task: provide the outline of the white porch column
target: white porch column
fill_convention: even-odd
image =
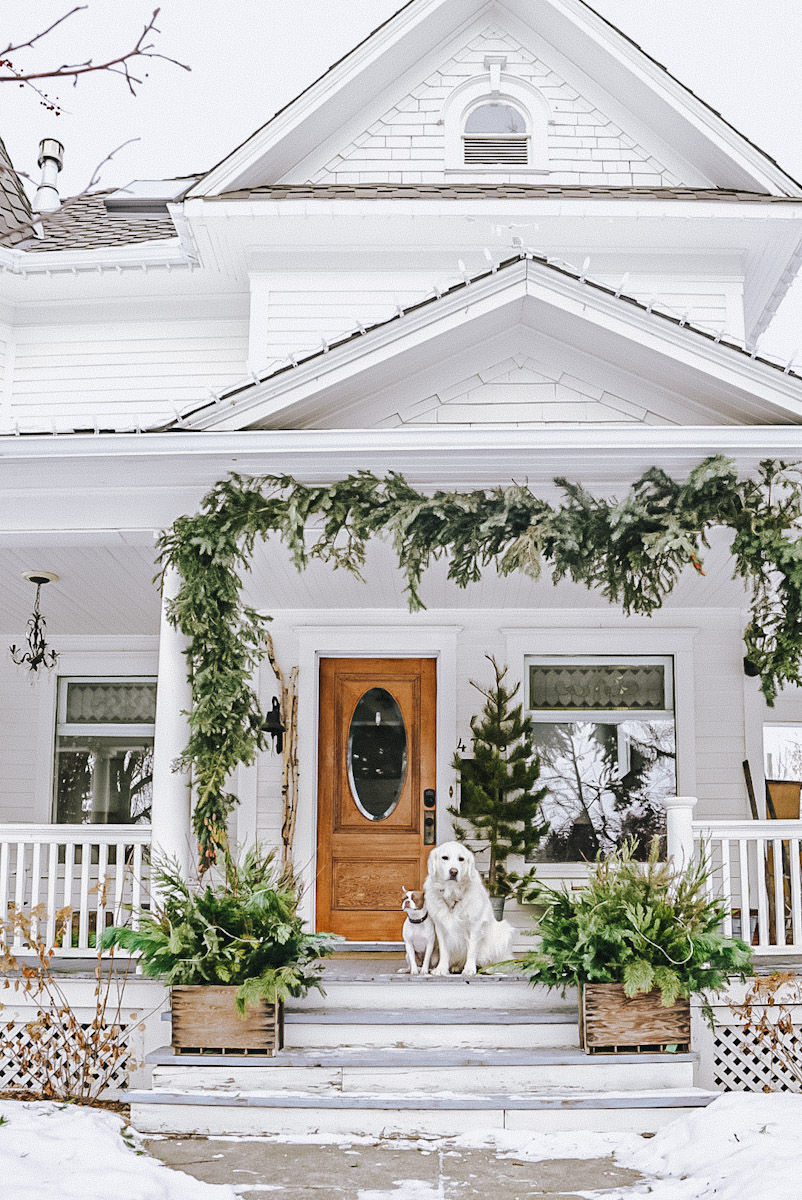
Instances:
[[[177,861],[184,876],[188,879],[194,872],[195,840],[191,827],[191,797],[189,772],[173,770],[173,763],[186,746],[189,735],[189,724],[186,714],[192,706],[191,687],[187,677],[188,664],[184,652],[189,640],[167,620],[167,602],[177,595],[181,581],[178,571],[171,567],[165,573],[160,626],[157,696],[154,745],[152,825],[152,842],[154,853]]]
[[[690,863],[694,850],[694,840],[692,824],[693,818],[693,811],[697,803],[697,797],[669,796],[664,799],[667,817],[667,843],[668,859],[677,870],[682,870]]]

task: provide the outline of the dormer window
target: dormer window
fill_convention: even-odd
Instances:
[[[527,166],[529,162],[529,139],[526,121],[522,113],[511,105],[500,101],[489,101],[474,108],[469,114],[465,123],[463,140],[464,150],[464,162],[466,166]]]

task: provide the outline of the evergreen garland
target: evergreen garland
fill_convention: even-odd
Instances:
[[[492,656],[486,655],[494,671],[494,680],[487,689],[472,681],[472,685],[485,699],[482,715],[472,717],[473,759],[463,759],[456,753],[452,764],[460,775],[461,795],[459,808],[449,807],[448,811],[455,819],[455,835],[461,842],[467,839],[470,826],[476,838],[487,843],[490,853],[487,885],[490,896],[506,897],[532,884],[533,870],[522,877],[507,870],[507,859],[512,855],[530,857],[548,830],[548,824],[541,819],[540,806],[549,791],[546,787],[537,787],[540,774],[540,761],[534,751],[532,718],[524,716],[522,703],[512,704],[521,687],[517,682],[512,689],[504,685],[508,668],[499,666]]]
[[[250,684],[251,671],[264,655],[265,617],[241,601],[241,577],[257,539],[278,533],[300,571],[315,557],[362,578],[368,541],[379,534],[391,540],[404,576],[411,610],[424,607],[418,590],[425,567],[448,555],[448,577],[462,587],[477,581],[491,563],[505,576],[519,570],[536,579],[545,563],[556,582],[566,577],[599,590],[627,614],[653,614],[689,564],[703,574],[703,553],[712,527],[732,529],[735,572],[751,591],[751,618],[745,631],[746,656],[770,705],[785,683],[801,684],[802,636],[802,476],[796,465],[764,460],[755,479],[739,480],[733,461],[713,455],[694,468],[681,484],[656,467],[646,471],[621,500],[598,499],[581,485],[558,479],[567,501],[556,509],[522,485],[423,495],[395,472],[382,479],[365,470],[329,486],[308,486],[288,476],[227,477],[208,492],[197,515],[180,517],[160,538],[160,562],[176,566],[184,582],[168,617],[190,640],[188,659],[194,699],[190,720],[191,736],[181,761],[192,767],[197,798],[194,817],[203,867],[215,860],[216,848],[225,844],[225,824],[236,798],[226,791],[226,780],[237,764],[251,762],[264,743],[262,715]]]

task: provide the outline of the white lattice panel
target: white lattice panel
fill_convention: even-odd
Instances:
[[[15,1024],[11,1030],[4,1030],[4,1045],[0,1050],[0,1091],[15,1089],[37,1092],[44,1090],[42,1076],[26,1064],[38,1040],[25,1024]],[[52,1029],[41,1037],[40,1048],[47,1052],[51,1069],[63,1080],[68,1077],[77,1088],[79,1083],[80,1065],[75,1060],[76,1053],[80,1053],[81,1040],[79,1036],[57,1037]],[[124,1048],[114,1064],[102,1094],[106,1098],[118,1097],[128,1087],[128,1068],[132,1055],[129,1026],[111,1039],[106,1058],[99,1063],[99,1073],[104,1074],[114,1059],[113,1048],[115,1043]],[[91,1029],[89,1022],[78,1025],[85,1034]]]
[[[162,1023],[161,1016],[168,1006],[168,989],[155,981],[132,976],[124,984],[124,1002],[120,996],[117,983],[113,985],[106,1010],[107,1024],[119,1024],[125,1049],[103,1093],[104,1099],[123,1098],[126,1087],[150,1087],[150,1069],[146,1063],[146,1056],[169,1040],[169,1026]],[[36,1021],[40,1006],[35,999],[11,990],[0,990],[0,1036],[10,1038],[12,1045],[8,1050],[0,1048],[0,1092],[14,1087],[36,1091],[41,1089],[23,1070],[23,1048],[31,1044],[30,1026]],[[86,1032],[95,1017],[95,979],[87,976],[75,977],[58,975],[58,985],[80,1028]],[[52,1054],[64,1052],[50,1036]]]
[[[802,1039],[796,1031],[783,1037],[783,1054],[762,1043],[740,1025],[718,1025],[712,1034],[713,1047],[712,1066],[714,1086],[729,1091],[766,1092],[766,1091],[802,1093],[802,1083],[784,1063],[785,1058],[792,1059],[802,1066]]]

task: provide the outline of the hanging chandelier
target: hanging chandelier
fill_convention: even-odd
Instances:
[[[28,667],[34,674],[43,668],[49,670],[56,666],[58,654],[46,644],[46,621],[40,610],[40,595],[42,586],[59,580],[59,576],[52,572],[40,571],[31,571],[23,574],[23,578],[37,587],[32,615],[28,621],[28,629],[25,647],[10,646],[10,653],[15,664]]]

